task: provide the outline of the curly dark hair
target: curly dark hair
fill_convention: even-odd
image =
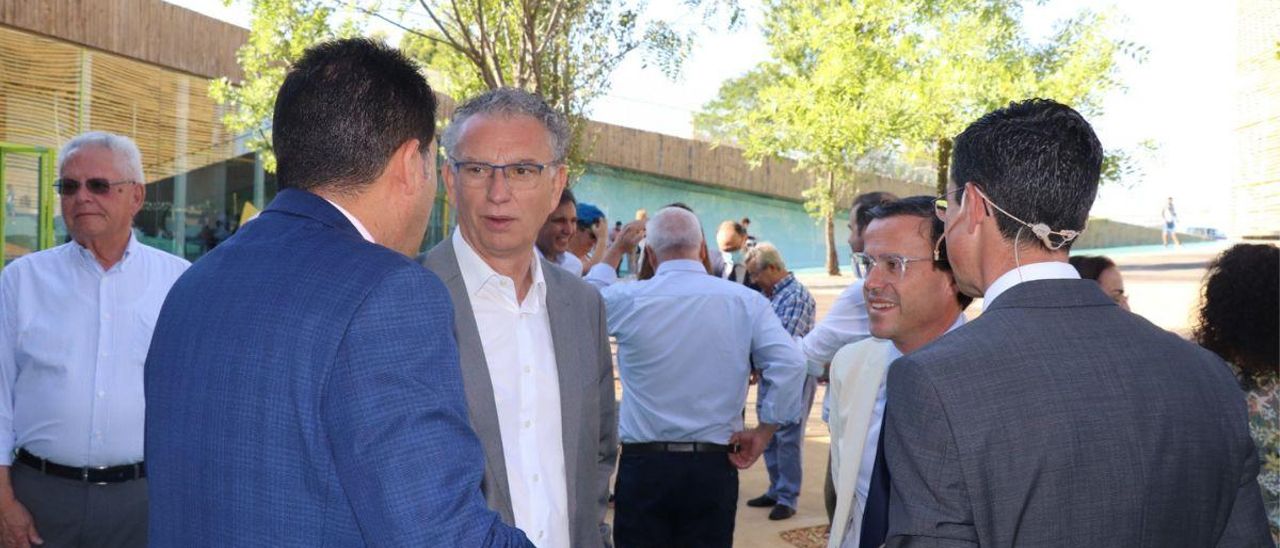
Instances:
[[[1194,335],[1196,342],[1238,368],[1246,388],[1280,379],[1280,249],[1271,245],[1237,244],[1219,255],[1208,267]]]

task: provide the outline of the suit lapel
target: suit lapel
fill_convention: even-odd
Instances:
[[[557,371],[560,400],[567,499],[568,503],[567,516],[576,516],[577,496],[576,485],[580,475],[594,473],[589,470],[580,470],[578,452],[581,439],[582,418],[586,410],[582,409],[580,394],[586,389],[584,379],[589,379],[591,368],[582,366],[576,351],[577,346],[568,342],[582,340],[588,334],[581,324],[575,326],[573,312],[582,308],[576,306],[569,291],[565,291],[558,267],[544,260],[542,265],[547,287],[547,308]]]
[[[514,519],[500,427],[495,404],[493,388],[478,329],[451,239],[445,239],[428,254],[423,264],[435,272],[447,286],[454,304],[455,322],[454,329],[458,347],[461,369],[472,427],[481,441],[486,461],[486,496],[490,507],[499,513],[505,523],[514,525]]]

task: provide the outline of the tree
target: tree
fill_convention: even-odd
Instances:
[[[512,86],[538,93],[569,118],[575,135],[570,148],[570,166],[578,167],[585,154],[580,140],[589,103],[607,90],[611,73],[625,57],[638,52],[670,76],[677,76],[699,30],[725,15],[731,28],[739,23],[742,10],[731,0],[682,0],[697,23],[682,26],[670,21],[644,18],[645,0],[448,0],[419,0],[401,3],[393,8],[351,0],[248,0],[253,15],[249,40],[237,54],[245,75],[242,83],[223,78],[211,84],[210,93],[217,103],[230,107],[223,121],[230,130],[250,134],[249,147],[268,153],[267,167],[273,170],[268,126],[276,93],[291,63],[307,48],[322,41],[365,33],[374,18],[406,31],[400,47],[441,76],[434,87],[458,99],[495,87]]]
[[[236,53],[245,78],[237,83],[224,76],[210,83],[209,94],[216,103],[228,107],[223,116],[223,123],[232,133],[248,135],[247,147],[263,154],[265,168],[275,171],[275,158],[271,151],[270,128],[276,93],[283,81],[290,64],[310,46],[331,39],[358,35],[364,29],[358,20],[350,20],[334,26],[334,9],[326,3],[314,0],[254,0],[251,4],[252,17],[248,41]],[[224,0],[228,6],[233,0]]]
[[[1086,11],[1060,24],[1049,39],[1036,44],[1021,26],[1022,4],[1015,0],[865,0],[853,3],[810,0],[802,2],[770,2],[765,33],[773,57],[743,77],[729,81],[694,120],[699,133],[741,145],[750,159],[776,153],[797,159],[802,166],[825,176],[806,193],[806,209],[827,221],[828,272],[838,273],[831,229],[835,198],[852,185],[859,168],[876,167],[869,157],[898,159],[930,156],[939,187],[945,187],[953,136],[973,119],[1008,102],[1036,96],[1052,97],[1095,115],[1105,92],[1119,86],[1117,63],[1120,54],[1143,55],[1137,45],[1108,38],[1107,17]],[[1133,167],[1126,156],[1111,160],[1118,167]]]

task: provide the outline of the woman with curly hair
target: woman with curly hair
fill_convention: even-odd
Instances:
[[[1258,477],[1274,540],[1280,543],[1280,261],[1280,249],[1270,245],[1238,244],[1221,254],[1209,265],[1194,337],[1201,346],[1217,354],[1234,368],[1246,392],[1251,432],[1259,452],[1261,469]]]

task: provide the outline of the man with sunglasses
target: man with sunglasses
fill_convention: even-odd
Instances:
[[[551,213],[558,205],[568,177],[565,161],[570,135],[566,119],[537,95],[508,87],[484,93],[460,105],[442,136],[449,160],[444,170],[445,187],[459,223],[451,236],[420,259],[441,278],[452,295],[461,366],[472,423],[485,449],[484,490],[489,506],[499,512],[504,522],[521,527],[537,546],[598,546],[610,544],[611,532],[604,522],[610,480],[617,451],[617,410],[611,354],[605,326],[604,305],[598,292],[577,276],[535,255],[535,239]]]
[[[944,254],[934,257],[934,244],[943,234],[943,224],[934,214],[934,199],[930,196],[914,196],[879,205],[867,211],[870,222],[863,233],[864,251],[854,255],[855,263],[864,274],[863,288],[872,338],[843,347],[833,359],[830,373],[832,470],[838,498],[829,547],[879,546],[884,543],[888,520],[889,484],[882,438],[883,415],[886,403],[885,375],[893,360],[927,345],[949,331],[964,324],[963,311],[973,299],[959,292]]]
[[[143,175],[139,149],[128,137],[92,131],[74,138],[61,149],[57,187],[71,242],[19,258],[0,272],[0,525],[0,539],[6,547],[45,543],[55,546],[139,546],[147,544],[147,485],[143,441],[144,425],[143,366],[160,309],[171,286],[188,267],[188,261],[139,243],[132,233],[132,221],[144,201]]]
[[[937,206],[956,283],[965,294],[983,298],[983,314],[965,326],[896,361],[888,372],[884,441],[891,481],[888,546],[1126,546],[1272,546],[1256,480],[1259,459],[1250,437],[1243,399],[1228,367],[1214,355],[1120,308],[1092,281],[1082,280],[1067,261],[1070,245],[1084,229],[1098,186],[1104,151],[1089,124],[1071,107],[1037,98],[988,113],[955,137],[949,186]]]

